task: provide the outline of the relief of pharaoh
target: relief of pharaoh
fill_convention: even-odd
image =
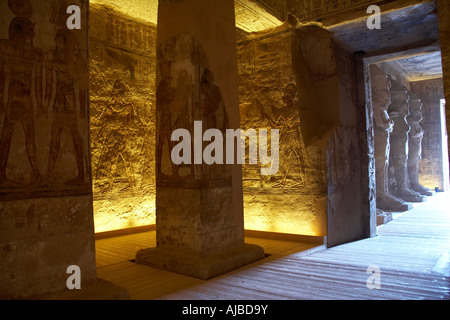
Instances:
[[[85,157],[84,142],[78,126],[79,118],[86,118],[86,88],[81,83],[86,80],[86,76],[78,71],[86,69],[86,61],[80,54],[78,42],[75,36],[71,31],[64,29],[58,29],[55,38],[55,43],[56,47],[51,54],[49,67],[52,74],[55,88],[55,98],[50,105],[52,117],[51,139],[50,143],[47,176],[50,177],[55,167],[60,154],[62,131],[65,126],[70,134],[73,146],[73,152],[72,156],[75,158],[77,166],[77,173],[76,177],[65,181],[65,184],[71,185],[76,184],[82,184],[86,182],[86,174],[87,168]]]
[[[13,134],[15,130],[22,129],[24,134],[26,152],[32,172],[30,184],[38,184],[43,180],[39,168],[35,137],[35,126],[36,106],[38,110],[37,115],[44,114],[41,91],[42,87],[42,69],[44,53],[33,45],[33,40],[35,36],[34,25],[27,17],[17,17],[12,20],[9,29],[9,39],[0,39],[0,116],[4,116],[4,123],[0,133],[0,185],[4,186],[14,184],[11,180],[7,179],[7,166]]]

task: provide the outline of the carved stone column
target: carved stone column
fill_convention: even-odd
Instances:
[[[409,148],[408,157],[408,188],[425,196],[432,196],[433,192],[419,183],[419,164],[422,153],[422,143],[424,131],[420,124],[423,118],[422,111],[422,104],[421,100],[411,93],[411,98],[409,104],[410,110],[410,114],[407,118],[408,124],[410,125],[411,129],[409,133],[409,139],[408,144]]]
[[[263,249],[257,246],[244,244],[242,175],[241,165],[205,164],[202,160],[202,150],[198,150],[198,146],[202,147],[202,141],[196,138],[199,130],[218,129],[223,133],[227,128],[236,129],[240,127],[239,116],[234,7],[234,0],[180,0],[176,1],[160,0],[158,10],[157,53],[158,64],[157,79],[156,211],[157,247],[142,250],[136,253],[136,262],[158,268],[200,278],[207,279],[265,257]],[[173,146],[171,135],[175,129],[185,129],[190,132],[193,149],[191,163],[175,164],[170,157]],[[193,121],[202,121],[202,128],[198,127]]]
[[[386,74],[376,65],[370,67],[371,76],[372,96],[372,101],[374,124],[375,168],[376,166],[376,201],[378,209],[389,211],[406,211],[412,208],[411,204],[395,197],[389,193],[388,186],[388,175],[389,163],[390,145],[389,141],[390,135],[393,129],[394,121],[388,117],[387,109],[390,103],[390,92],[391,84]],[[377,213],[378,216],[382,215]]]
[[[423,196],[407,188],[407,171],[408,149],[408,138],[410,127],[405,119],[409,114],[409,95],[408,90],[395,81],[391,79],[392,84],[391,91],[391,103],[388,109],[389,116],[394,122],[394,127],[390,137],[391,150],[390,151],[390,158],[391,162],[390,167],[390,181],[389,190],[391,194],[403,200],[410,202],[421,202],[426,201],[426,196]]]
[[[97,279],[96,272],[89,143],[88,43],[88,6],[86,1],[49,0],[0,1],[0,29],[7,37],[0,40],[0,249],[0,299],[21,299],[46,297],[71,299],[77,297],[81,299],[115,297],[127,297],[127,292],[110,283]],[[66,25],[68,3],[78,6],[80,10],[81,30],[69,30]],[[75,266],[74,278],[79,278],[79,290],[69,290],[67,286],[71,266]]]

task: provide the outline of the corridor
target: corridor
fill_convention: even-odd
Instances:
[[[328,249],[318,244],[270,239],[246,238],[246,243],[254,243],[263,247],[267,255],[265,259],[206,281],[152,268],[131,262],[137,249],[155,245],[155,231],[98,240],[96,241],[97,271],[98,277],[124,287],[129,291],[130,299],[179,299],[202,300],[223,299],[238,300],[242,299],[257,300],[325,299],[336,300],[406,299],[411,300],[422,299],[427,300],[450,299],[450,198],[447,193],[439,193],[405,213],[394,213],[394,220],[378,228],[378,237],[353,242]],[[369,266],[378,268],[379,289],[369,289],[368,280],[373,273],[367,273]]]

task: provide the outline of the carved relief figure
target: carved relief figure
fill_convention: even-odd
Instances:
[[[323,5],[322,0],[312,0],[312,7],[311,5],[312,11],[312,16],[317,17],[315,16],[320,16],[324,13],[323,10]]]
[[[388,188],[389,179],[388,172],[389,174],[390,134],[393,131],[394,121],[388,116],[387,109],[391,101],[390,96],[390,90],[391,84],[387,75],[375,65],[371,65],[370,70],[371,75],[372,99],[374,126],[375,168],[376,166],[376,198],[377,208],[382,210],[405,211],[410,209],[410,205],[402,200],[397,198],[390,194]]]
[[[86,128],[80,118],[87,116],[87,63],[74,32],[69,31],[65,25],[67,18],[63,1],[49,1],[46,5],[50,6],[47,29],[44,22],[38,26],[30,20],[33,14],[31,2],[27,0],[16,1],[10,0],[8,4],[12,12],[17,15],[9,24],[9,40],[0,40],[0,142],[0,186],[11,199],[21,198],[25,195],[24,190],[40,197],[49,195],[88,191],[89,156],[85,150]],[[47,35],[45,42],[54,48],[44,52],[33,43],[44,39],[35,39],[35,29],[40,27],[49,30],[55,30]],[[65,128],[72,143],[73,150],[60,152]],[[76,169],[68,171],[67,152],[76,164]],[[65,183],[66,187],[54,187],[57,182]],[[55,169],[60,161],[65,170]],[[26,162],[22,162],[22,150],[25,150]],[[54,46],[46,40],[54,38]],[[64,27],[58,29],[58,25],[63,23]]]
[[[214,76],[209,68],[205,68],[202,75],[201,80],[201,104],[205,120],[206,118],[206,125],[207,129],[214,128],[221,130],[223,133],[229,127],[228,122],[228,116],[225,108],[220,89],[214,82]]]
[[[132,80],[135,78],[135,71],[138,61],[131,56],[123,52],[120,53],[110,49],[106,48],[106,52],[108,55],[110,57],[119,63],[124,67],[123,73],[128,72]]]
[[[174,98],[175,92],[175,88],[170,86],[167,80],[164,79],[159,82],[156,95],[156,103],[160,111],[159,116],[160,129],[158,132],[156,154],[159,160],[163,155],[164,144],[166,143],[170,151],[173,147],[173,143],[171,140],[171,135],[173,131],[172,124],[170,105]],[[162,168],[162,164],[160,159],[157,163],[157,175],[163,175]],[[173,165],[171,170],[175,171],[176,170]],[[171,155],[165,155],[169,157]]]
[[[86,61],[79,53],[77,40],[71,31],[64,29],[59,29],[56,34],[55,38],[56,48],[53,53],[51,64],[53,70],[55,85],[55,99],[52,106],[53,117],[47,174],[50,176],[56,164],[60,149],[60,141],[63,128],[67,127],[71,135],[78,172],[77,176],[73,179],[66,181],[66,184],[83,184],[86,180],[86,173],[84,160],[85,154],[83,143],[83,139],[79,131],[78,122],[79,117],[86,117],[85,106],[86,89],[81,86],[76,85],[77,80],[83,82],[83,75],[77,71],[86,69]]]
[[[91,3],[89,10],[92,24],[98,27],[93,27],[89,35],[90,47],[90,85],[91,151],[93,170],[93,188],[94,204],[102,208],[96,214],[107,208],[102,204],[107,203],[119,208],[125,204],[125,199],[130,199],[127,205],[135,212],[140,212],[139,206],[154,198],[155,178],[155,140],[156,130],[155,126],[156,74],[156,48],[146,46],[146,32],[151,36],[156,35],[156,27],[143,21],[138,21],[109,6]],[[129,219],[138,219],[132,213]],[[170,81],[168,85],[175,86]]]
[[[295,83],[288,83],[284,89],[283,95],[282,99],[283,103],[279,102],[272,105],[270,114],[266,112],[261,102],[258,98],[254,99],[261,114],[270,124],[272,128],[276,128],[280,130],[280,167],[281,181],[271,185],[286,187],[288,178],[294,173],[296,179],[290,179],[292,183],[291,187],[295,187],[304,186],[306,177],[306,170],[309,166],[309,162],[303,146],[301,144],[302,139],[300,127],[300,115],[296,107],[294,100],[297,93],[297,89]]]
[[[192,93],[194,88],[191,77],[186,69],[182,67],[178,67],[178,71],[173,65],[176,55],[184,56],[187,52],[181,52],[184,46],[190,47],[193,45],[188,36],[168,39],[165,43],[159,46],[158,55],[158,59],[160,75],[156,96],[157,104],[157,115],[160,129],[158,133],[156,153],[157,161],[157,175],[162,176],[172,176],[179,177],[181,167],[183,172],[182,176],[189,176],[193,174],[193,169],[192,165],[183,165],[177,166],[172,162],[170,153],[174,145],[171,139],[172,132],[179,128],[190,129],[193,123],[190,107],[192,104]],[[175,82],[174,87],[171,82]]]
[[[39,115],[45,113],[41,98],[43,51],[33,46],[34,32],[34,24],[26,17],[15,17],[10,24],[9,33],[9,40],[0,40],[0,71],[4,73],[3,86],[0,90],[0,114],[5,116],[0,139],[0,185],[13,183],[7,179],[6,172],[12,138],[14,131],[21,126],[25,136],[26,151],[33,175],[31,183],[39,183],[42,179],[39,169],[35,137],[34,109],[37,105]]]
[[[419,179],[419,165],[422,155],[422,143],[424,132],[420,124],[423,118],[422,115],[422,101],[412,94],[411,95],[411,99],[409,104],[410,108],[410,114],[407,118],[408,123],[411,127],[411,131],[409,133],[409,141],[408,148],[409,146],[408,161],[408,180],[409,182],[408,187],[412,190],[424,195],[429,196],[433,195],[432,191],[420,184]]]
[[[102,146],[97,166],[97,171],[94,178],[102,182],[103,192],[112,190],[118,172],[117,168],[120,163],[125,167],[125,178],[127,182],[125,188],[133,190],[134,184],[133,174],[134,172],[128,142],[130,134],[133,130],[137,130],[140,121],[135,114],[133,105],[127,98],[127,94],[130,90],[123,80],[119,79],[115,81],[111,91],[111,100],[107,102],[102,113],[96,122],[103,124],[95,139],[102,142]]]
[[[224,103],[221,91],[219,86],[215,84],[215,80],[213,72],[209,68],[205,68],[200,79],[200,105],[203,115],[202,114],[203,119],[206,123],[206,129],[219,129],[225,136],[225,132],[229,127],[229,121],[227,112]],[[204,172],[209,172],[214,173],[217,177],[217,174],[226,174],[225,166],[223,165],[212,164],[204,168]],[[225,141],[224,143],[224,149],[225,147]]]
[[[407,170],[408,148],[408,136],[410,128],[405,118],[409,115],[409,95],[407,89],[403,88],[396,82],[391,79],[392,84],[391,91],[391,98],[392,102],[388,109],[389,116],[394,122],[394,127],[390,139],[391,146],[390,155],[391,164],[390,173],[393,179],[389,186],[390,193],[399,198],[409,202],[422,202],[427,198],[411,190],[407,186]]]

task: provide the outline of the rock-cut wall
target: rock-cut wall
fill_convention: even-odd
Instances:
[[[155,158],[155,93],[156,25],[127,16],[107,6],[91,4],[90,9],[90,97],[91,141],[95,226],[97,232],[155,224]]]
[[[274,175],[260,175],[261,162],[250,164],[247,160],[243,167],[244,209],[245,229],[320,236],[326,234],[326,148],[318,146],[306,147],[301,126],[302,122],[300,104],[302,100],[294,72],[292,50],[293,32],[288,30],[280,33],[274,32],[263,37],[246,39],[242,37],[238,42],[238,55],[240,114],[241,128],[245,130],[279,129],[279,171]],[[271,145],[268,141],[269,155],[271,151]]]

